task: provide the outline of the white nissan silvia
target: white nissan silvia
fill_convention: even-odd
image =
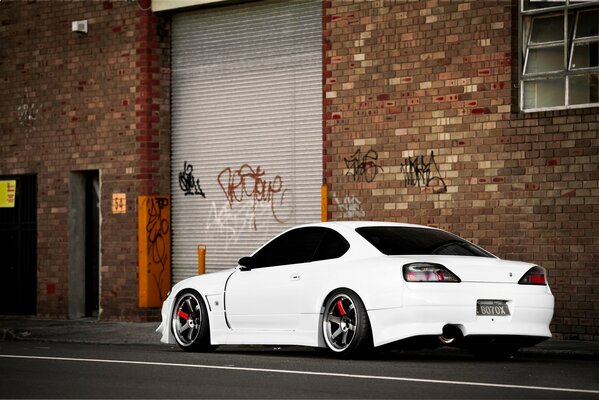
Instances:
[[[479,247],[446,231],[418,225],[376,222],[331,222],[305,225],[288,230],[271,240],[249,257],[242,258],[236,268],[189,278],[175,284],[162,307],[162,322],[157,331],[162,334],[161,342],[175,344],[185,351],[208,351],[219,345],[298,345],[326,348],[340,356],[351,356],[388,344],[413,345],[434,340],[437,344],[463,347],[482,357],[505,357],[513,354],[521,347],[531,346],[551,337],[549,326],[553,315],[554,299],[547,282],[545,269],[535,264],[502,260]]]

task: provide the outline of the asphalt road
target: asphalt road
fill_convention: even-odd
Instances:
[[[388,351],[363,360],[338,360],[325,353],[296,347],[287,348],[259,347],[222,348],[212,353],[184,353],[174,346],[146,345],[99,345],[6,341],[0,343],[0,398],[336,398],[367,398],[440,399],[464,398],[491,399],[549,398],[564,399],[599,399],[599,361],[546,358],[519,357],[503,362],[478,361],[467,353],[436,351],[401,353]]]

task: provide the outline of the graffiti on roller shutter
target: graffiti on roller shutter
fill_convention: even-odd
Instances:
[[[183,172],[179,172],[179,184],[182,191],[187,195],[199,195],[206,199],[206,196],[200,186],[200,181],[193,176],[193,164],[188,164],[185,160],[183,168]]]
[[[268,205],[273,218],[280,223],[286,222],[277,215],[277,207],[283,206],[285,194],[287,190],[284,186],[283,179],[278,175],[269,180],[266,176],[266,171],[262,170],[260,165],[254,168],[248,164],[244,164],[235,170],[229,167],[223,169],[217,177],[217,182],[225,195],[227,199],[229,208],[234,208],[249,201],[252,206],[252,225],[254,230],[257,230],[256,217],[256,210],[258,205]]]
[[[229,250],[230,246],[235,244],[238,240],[243,232],[246,232],[252,229],[253,223],[255,216],[255,211],[251,203],[247,202],[238,206],[234,210],[226,203],[219,208],[215,202],[212,202],[208,222],[205,227],[205,231],[210,232],[212,238],[221,238],[225,251]]]

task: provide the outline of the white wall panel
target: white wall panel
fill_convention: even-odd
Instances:
[[[321,2],[317,0],[295,1],[262,1],[203,9],[173,15],[172,160],[172,188],[173,278],[175,282],[197,273],[197,243],[207,244],[207,271],[236,266],[239,258],[249,254],[271,237],[296,224],[320,220],[320,188],[322,180],[322,117]],[[198,181],[205,196],[186,194],[179,184],[179,175],[184,172],[184,163],[193,166],[192,176]]]

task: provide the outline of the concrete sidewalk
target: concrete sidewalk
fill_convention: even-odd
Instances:
[[[51,342],[95,344],[149,344],[160,345],[160,335],[155,331],[160,322],[146,322],[142,323],[126,322],[99,321],[95,319],[65,320],[49,320],[33,318],[19,318],[0,316],[0,340],[21,340]],[[560,340],[550,339],[534,347],[521,349],[519,354],[527,356],[536,356],[599,360],[599,342]]]
[[[141,323],[127,322],[101,321],[91,318],[87,318],[75,320],[49,320],[33,318],[12,318],[0,315],[0,340],[24,340],[50,342],[99,344],[160,344],[160,334],[155,331],[160,322],[147,322]]]

